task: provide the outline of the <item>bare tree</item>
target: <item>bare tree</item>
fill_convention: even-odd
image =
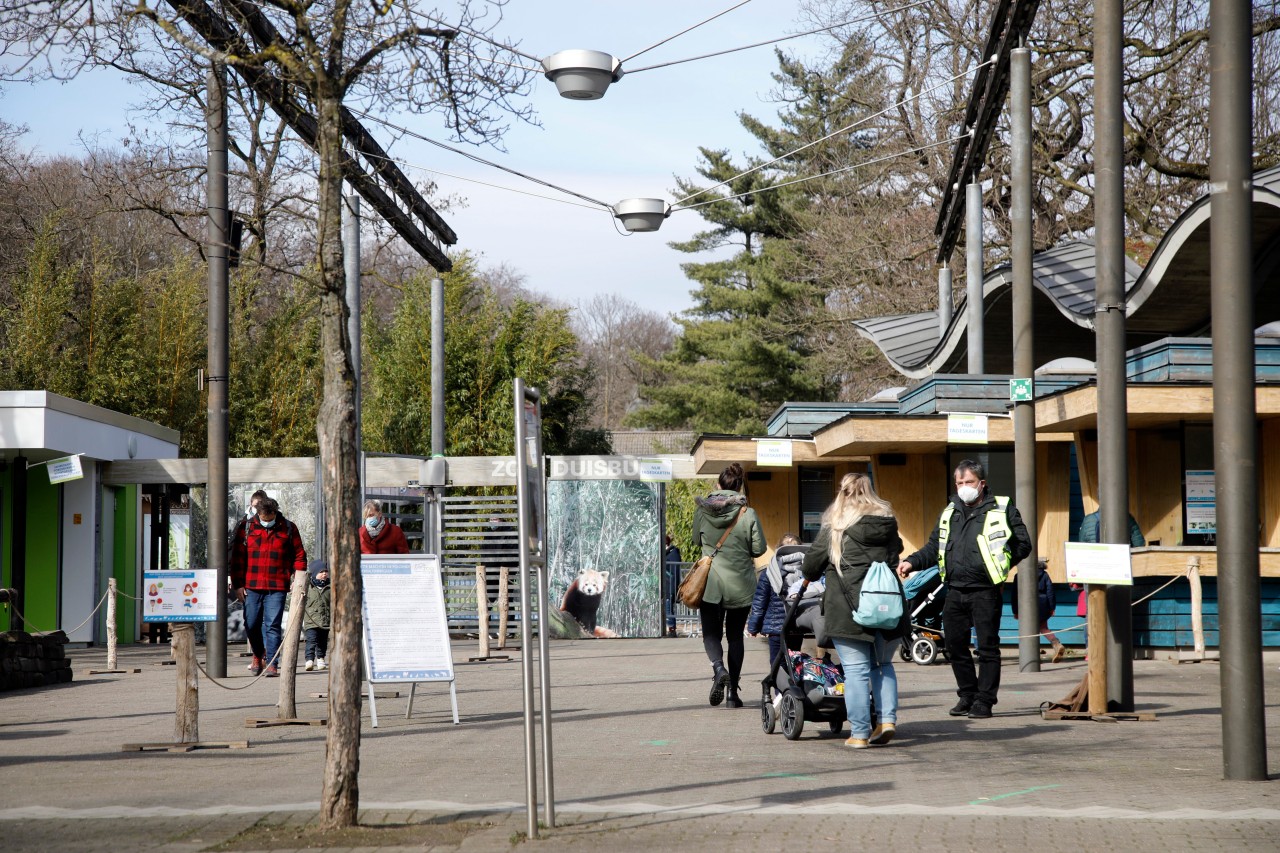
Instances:
[[[662,356],[673,345],[675,328],[668,319],[657,313],[644,310],[634,303],[614,294],[600,294],[579,303],[574,315],[574,324],[596,384],[592,426],[611,430],[620,427],[623,419],[637,401],[640,384],[650,381],[645,365]]]
[[[485,142],[499,140],[509,116],[526,117],[529,109],[514,102],[530,81],[532,72],[510,63],[511,54],[489,34],[500,20],[503,0],[461,3],[455,12],[423,11],[411,0],[359,4],[350,0],[223,0],[216,9],[199,0],[169,0],[162,5],[126,0],[0,0],[0,42],[28,45],[29,56],[11,64],[11,71],[68,74],[115,55],[123,47],[106,21],[118,22],[120,33],[147,26],[158,28],[177,48],[235,68],[246,79],[273,80],[283,104],[313,120],[317,167],[315,280],[319,288],[324,389],[317,426],[326,502],[327,551],[333,573],[333,670],[331,674],[330,717],[321,810],[322,827],[350,826],[357,822],[361,677],[358,666],[361,627],[357,532],[360,506],[351,343],[347,330],[341,225],[344,103],[440,115],[456,138]]]

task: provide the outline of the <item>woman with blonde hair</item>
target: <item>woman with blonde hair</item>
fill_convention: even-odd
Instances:
[[[359,530],[360,549],[362,554],[408,554],[409,550],[406,536],[401,528],[383,516],[380,503],[375,500],[366,500],[363,509],[363,523]]]
[[[888,743],[896,734],[897,682],[892,658],[910,623],[907,612],[895,628],[885,630],[867,629],[853,620],[852,612],[856,607],[864,578],[872,564],[879,561],[895,568],[903,546],[891,505],[876,494],[866,474],[848,474],[842,479],[835,499],[822,517],[822,527],[804,561],[803,574],[811,582],[825,575],[826,589],[823,599],[824,628],[843,665],[845,676],[844,696],[851,735],[844,744],[855,750]],[[874,693],[879,722],[872,730],[869,694]]]

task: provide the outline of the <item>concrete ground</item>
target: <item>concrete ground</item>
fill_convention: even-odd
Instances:
[[[366,703],[361,752],[360,797],[363,824],[417,826],[327,849],[502,851],[525,847],[611,851],[774,850],[783,845],[989,851],[1280,850],[1280,790],[1271,782],[1224,782],[1218,663],[1134,662],[1138,710],[1157,714],[1155,722],[1045,722],[1039,703],[1063,698],[1086,672],[1079,657],[1026,674],[1006,658],[999,705],[990,721],[949,717],[955,689],[949,667],[897,663],[900,687],[899,737],[888,747],[849,751],[820,724],[809,723],[797,742],[761,731],[758,681],[767,667],[764,643],[749,639],[743,710],[708,707],[709,670],[699,639],[554,641],[551,654],[556,825],[527,841],[520,652],[506,662],[466,663],[476,644],[454,641],[460,725],[452,725],[447,685],[422,685],[406,720],[406,690],[378,701],[379,728],[370,728]],[[103,650],[74,651],[75,682],[61,687],[0,694],[0,851],[203,851],[254,827],[277,829],[271,849],[290,849],[289,833],[316,823],[324,757],[324,727],[245,728],[246,718],[274,717],[279,680],[251,680],[240,656],[229,660],[228,690],[200,678],[202,742],[250,742],[248,749],[164,753],[124,752],[121,745],[172,741],[176,690],[167,647],[125,647],[120,665],[141,668],[137,675],[84,675],[106,661]],[[1268,652],[1264,667],[1270,771],[1275,779],[1280,738],[1280,659]],[[325,717],[324,673],[298,673],[298,715]]]

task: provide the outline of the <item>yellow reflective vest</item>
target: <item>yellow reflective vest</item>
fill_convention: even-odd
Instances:
[[[1011,558],[1008,547],[1013,532],[1008,523],[1007,510],[1010,500],[1008,496],[993,496],[997,506],[987,512],[977,545],[992,584],[1000,585],[1006,580],[1011,568]],[[956,507],[949,502],[940,515],[938,525],[938,566],[942,579],[946,579],[946,548],[950,533],[950,525]]]

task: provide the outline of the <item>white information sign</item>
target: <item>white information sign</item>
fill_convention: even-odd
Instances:
[[[1069,542],[1065,544],[1066,580],[1070,583],[1122,585],[1132,585],[1130,546],[1125,544],[1081,543]]]
[[[773,466],[790,467],[792,463],[792,440],[756,440],[756,464],[760,466]]]
[[[640,460],[640,480],[647,482],[670,482],[674,478],[671,459],[647,458]]]
[[[217,602],[216,589],[217,571],[209,569],[190,570],[146,571],[143,576],[143,595],[142,600],[143,622],[215,622]]]
[[[47,464],[47,468],[50,484],[57,484],[83,478],[83,473],[79,454],[72,456],[51,460]]]
[[[361,570],[364,591],[362,604],[368,680],[373,682],[453,681],[454,675],[439,561],[436,555],[411,554],[407,555],[361,555]]]
[[[950,444],[988,444],[988,416],[981,414],[949,414],[947,424],[948,428],[947,439]]]
[[[1214,470],[1188,470],[1186,474],[1186,529],[1189,534],[1216,534],[1216,490]]]

